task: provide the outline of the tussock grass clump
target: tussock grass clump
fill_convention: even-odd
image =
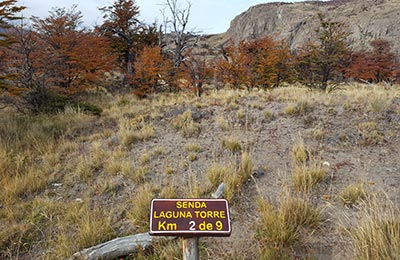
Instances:
[[[123,145],[128,146],[135,142],[140,141],[145,141],[153,137],[154,137],[155,131],[154,127],[152,125],[148,124],[143,121],[130,125],[129,121],[121,124],[118,134],[120,140]]]
[[[130,173],[127,177],[133,180],[134,182],[139,184],[145,182],[147,174],[149,173],[149,171],[148,167],[144,166],[142,167],[138,167],[131,171],[130,172]]]
[[[150,203],[154,196],[154,192],[151,188],[151,186],[146,184],[146,185],[140,187],[136,192],[131,201],[133,207],[128,211],[127,216],[130,221],[135,224],[139,231],[139,232],[143,232],[148,231],[149,227],[149,222],[148,224],[150,208]]]
[[[192,115],[192,110],[188,109],[181,115],[173,120],[172,123],[175,129],[182,132],[183,137],[192,137],[198,135],[200,131],[200,126],[199,124],[194,122]]]
[[[313,160],[309,165],[305,164],[295,166],[293,173],[292,178],[294,189],[298,192],[303,192],[308,193],[319,183],[324,180],[328,172],[323,168],[321,163]]]
[[[387,95],[381,95],[383,94],[375,96],[370,100],[370,107],[371,111],[377,113],[381,113],[388,110],[392,102],[392,98]]]
[[[383,133],[378,130],[377,123],[375,122],[370,121],[368,122],[364,122],[359,124],[357,128],[362,138],[363,138],[362,143],[366,145],[371,145],[378,144],[382,142],[384,138]]]
[[[224,176],[225,189],[224,193],[225,197],[228,201],[232,201],[237,193],[241,191],[243,184],[247,182],[251,176],[253,171],[253,164],[251,156],[246,152],[244,152],[243,154],[242,152],[240,163],[238,169],[237,169],[229,174],[229,173]]]
[[[64,206],[65,212],[58,218],[57,229],[57,233],[54,239],[50,241],[49,248],[53,249],[49,254],[49,259],[64,259],[71,256],[74,253],[84,248],[92,246],[108,240],[115,236],[115,233],[111,225],[111,216],[104,211],[99,209],[97,206],[91,209],[87,203],[80,203],[76,202]]]
[[[33,167],[25,172],[22,172],[12,176],[4,176],[0,181],[1,186],[0,197],[0,204],[8,205],[22,197],[26,197],[41,191],[45,189],[51,180],[44,170],[40,168]]]
[[[199,153],[201,152],[201,148],[200,144],[196,143],[189,143],[187,144],[186,144],[184,148],[186,151]]]
[[[217,126],[223,131],[228,131],[232,128],[231,125],[228,120],[227,120],[223,117],[221,116],[217,118],[216,121]]]
[[[377,259],[398,260],[400,255],[400,221],[399,217],[400,213],[400,209],[395,206],[391,201],[381,201],[384,199],[379,199],[376,197],[372,197],[361,203],[359,215],[361,222],[356,228],[348,230],[354,242],[354,247],[355,259],[360,260],[375,260]]]
[[[242,148],[240,144],[239,140],[233,137],[227,137],[229,138],[224,138],[221,143],[222,147],[228,150],[234,154],[239,152],[243,149]]]
[[[307,161],[309,157],[309,153],[304,144],[302,140],[301,141],[294,145],[292,149],[292,157],[296,165],[297,164],[303,164]]]
[[[340,194],[339,199],[345,204],[343,205],[349,206],[357,204],[357,203],[366,198],[367,193],[366,192],[364,183],[360,182],[359,183],[351,184],[345,187]]]
[[[268,122],[274,119],[274,115],[272,111],[267,109],[263,111],[264,119]]]
[[[300,232],[303,230],[315,230],[321,223],[323,218],[321,210],[312,206],[309,201],[299,197],[294,197],[287,193],[281,197],[279,204],[275,207],[268,202],[262,199],[258,200],[258,209],[260,216],[260,223],[259,223],[256,237],[264,248],[265,258],[261,259],[287,259],[285,258],[279,258],[287,256],[290,248],[292,246],[299,240]]]
[[[284,110],[284,113],[287,115],[302,115],[304,114],[311,109],[311,107],[310,103],[304,100],[300,100],[293,104],[289,104]]]
[[[253,171],[253,164],[252,157],[247,152],[242,153],[240,162],[238,167],[232,164],[225,165],[219,164],[213,164],[207,172],[207,177],[211,184],[213,189],[223,182],[225,183],[224,197],[229,201],[232,201],[237,193],[242,189],[243,184],[247,182],[252,175]]]
[[[208,169],[207,174],[208,180],[209,180],[213,187],[214,188],[218,187],[218,185],[224,181],[225,176],[227,176],[231,171],[231,173],[235,171],[235,168],[220,164],[214,164]]]
[[[318,126],[316,127],[312,130],[311,135],[315,140],[319,141],[323,141],[323,140],[325,136],[324,130],[320,127]]]

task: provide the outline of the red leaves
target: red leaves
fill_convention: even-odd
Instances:
[[[385,40],[379,39],[371,42],[372,50],[370,51],[354,52],[351,56],[351,62],[345,70],[345,74],[347,78],[352,78],[373,83],[385,81],[392,82],[396,80],[396,66],[398,69],[398,64],[396,64],[395,55],[391,50],[390,43]]]
[[[289,81],[292,77],[291,66],[292,56],[288,47],[284,42],[277,42],[268,37],[248,42],[241,42],[237,48],[232,44],[223,50],[223,54],[224,58],[217,61],[216,66],[217,74],[220,75],[222,83],[231,85],[236,88],[244,85],[249,88],[256,87],[270,88],[279,86],[284,81]]]

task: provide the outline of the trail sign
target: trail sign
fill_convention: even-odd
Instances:
[[[169,236],[229,236],[231,232],[228,203],[225,199],[153,199],[151,202],[150,229],[150,235]]]

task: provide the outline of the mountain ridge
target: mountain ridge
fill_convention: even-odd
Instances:
[[[224,34],[213,36],[219,39],[219,43],[224,43],[231,39],[236,42],[263,37],[269,35],[277,39],[284,39],[293,50],[302,46],[306,43],[315,39],[316,31],[319,27],[318,13],[322,13],[328,19],[335,21],[343,22],[350,33],[350,39],[353,46],[357,49],[368,48],[370,41],[378,38],[388,40],[392,45],[393,50],[398,56],[400,52],[400,32],[400,0],[334,0],[326,2],[312,1],[289,3],[282,2],[259,4],[251,7],[234,18],[231,22],[229,29]]]

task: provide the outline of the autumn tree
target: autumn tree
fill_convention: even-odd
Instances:
[[[138,17],[139,15],[139,9],[134,0],[116,0],[112,6],[100,8],[103,13],[104,23],[97,29],[110,40],[112,48],[119,58],[119,61],[124,72],[130,77],[134,74],[133,63],[136,57],[143,48],[145,46],[153,46],[158,44],[158,40],[159,36],[156,24],[150,25],[145,25],[139,21]]]
[[[247,84],[250,88],[255,86],[264,88],[279,87],[283,81],[289,81],[292,77],[291,64],[292,57],[288,46],[283,41],[279,42],[274,41],[271,37],[267,36],[266,37],[247,42],[248,43],[241,43],[239,47],[241,52],[247,57],[247,65],[248,80]]]
[[[377,39],[370,42],[372,50],[368,51],[360,51],[352,53],[351,57],[351,61],[349,65],[346,69],[346,77],[351,78],[358,80],[367,82],[374,83],[385,81],[390,82],[395,81],[396,75],[396,68],[397,66],[394,53],[391,51],[391,47],[389,42],[381,39]]]
[[[69,11],[64,8],[57,8],[50,12],[49,17],[42,19],[35,17],[33,19],[33,26],[37,35],[38,40],[37,45],[38,58],[40,62],[37,66],[37,76],[40,80],[42,86],[47,87],[58,87],[68,92],[74,92],[87,86],[105,71],[112,70],[114,58],[110,53],[109,43],[107,39],[94,33],[80,28],[82,15],[74,5]]]
[[[15,41],[12,36],[9,32],[10,26],[10,22],[21,18],[17,16],[17,13],[23,10],[26,7],[20,6],[16,6],[17,0],[5,0],[0,2],[0,70],[1,68],[0,77],[0,96],[11,94],[13,94],[16,90],[13,85],[12,81],[16,78],[16,75],[12,73],[11,74],[7,73],[8,61],[6,53],[8,48],[12,46]]]
[[[345,30],[343,23],[329,20],[319,13],[320,27],[317,31],[318,38],[316,42],[308,44],[299,51],[297,66],[298,77],[301,82],[310,87],[322,90],[327,90],[329,82],[337,80],[341,74],[341,70],[346,63],[346,59],[348,58],[349,46],[347,39],[349,35]]]
[[[288,46],[283,42],[276,42],[269,36],[263,38],[245,42],[243,40],[237,47],[233,44],[223,49],[222,56],[224,57],[216,63],[217,70],[217,74],[222,75],[222,81],[224,84],[228,83],[236,87],[243,85],[250,89],[254,87],[268,88],[275,87],[279,87],[284,81],[288,82],[293,78],[292,65],[292,56]]]
[[[140,97],[145,97],[150,94],[156,91],[159,91],[161,86],[165,86],[170,82],[169,75],[169,71],[172,67],[172,64],[170,60],[164,58],[160,47],[156,46],[145,46],[140,52],[134,64],[135,74],[133,78],[134,86],[133,93]]]
[[[248,78],[249,74],[248,72],[249,68],[248,64],[249,64],[248,56],[247,56],[242,52],[231,42],[230,45],[223,47],[221,51],[222,55],[222,58],[216,61],[215,67],[216,67],[215,71],[217,79],[223,84],[230,84],[234,88],[238,88],[242,85],[248,83]]]

